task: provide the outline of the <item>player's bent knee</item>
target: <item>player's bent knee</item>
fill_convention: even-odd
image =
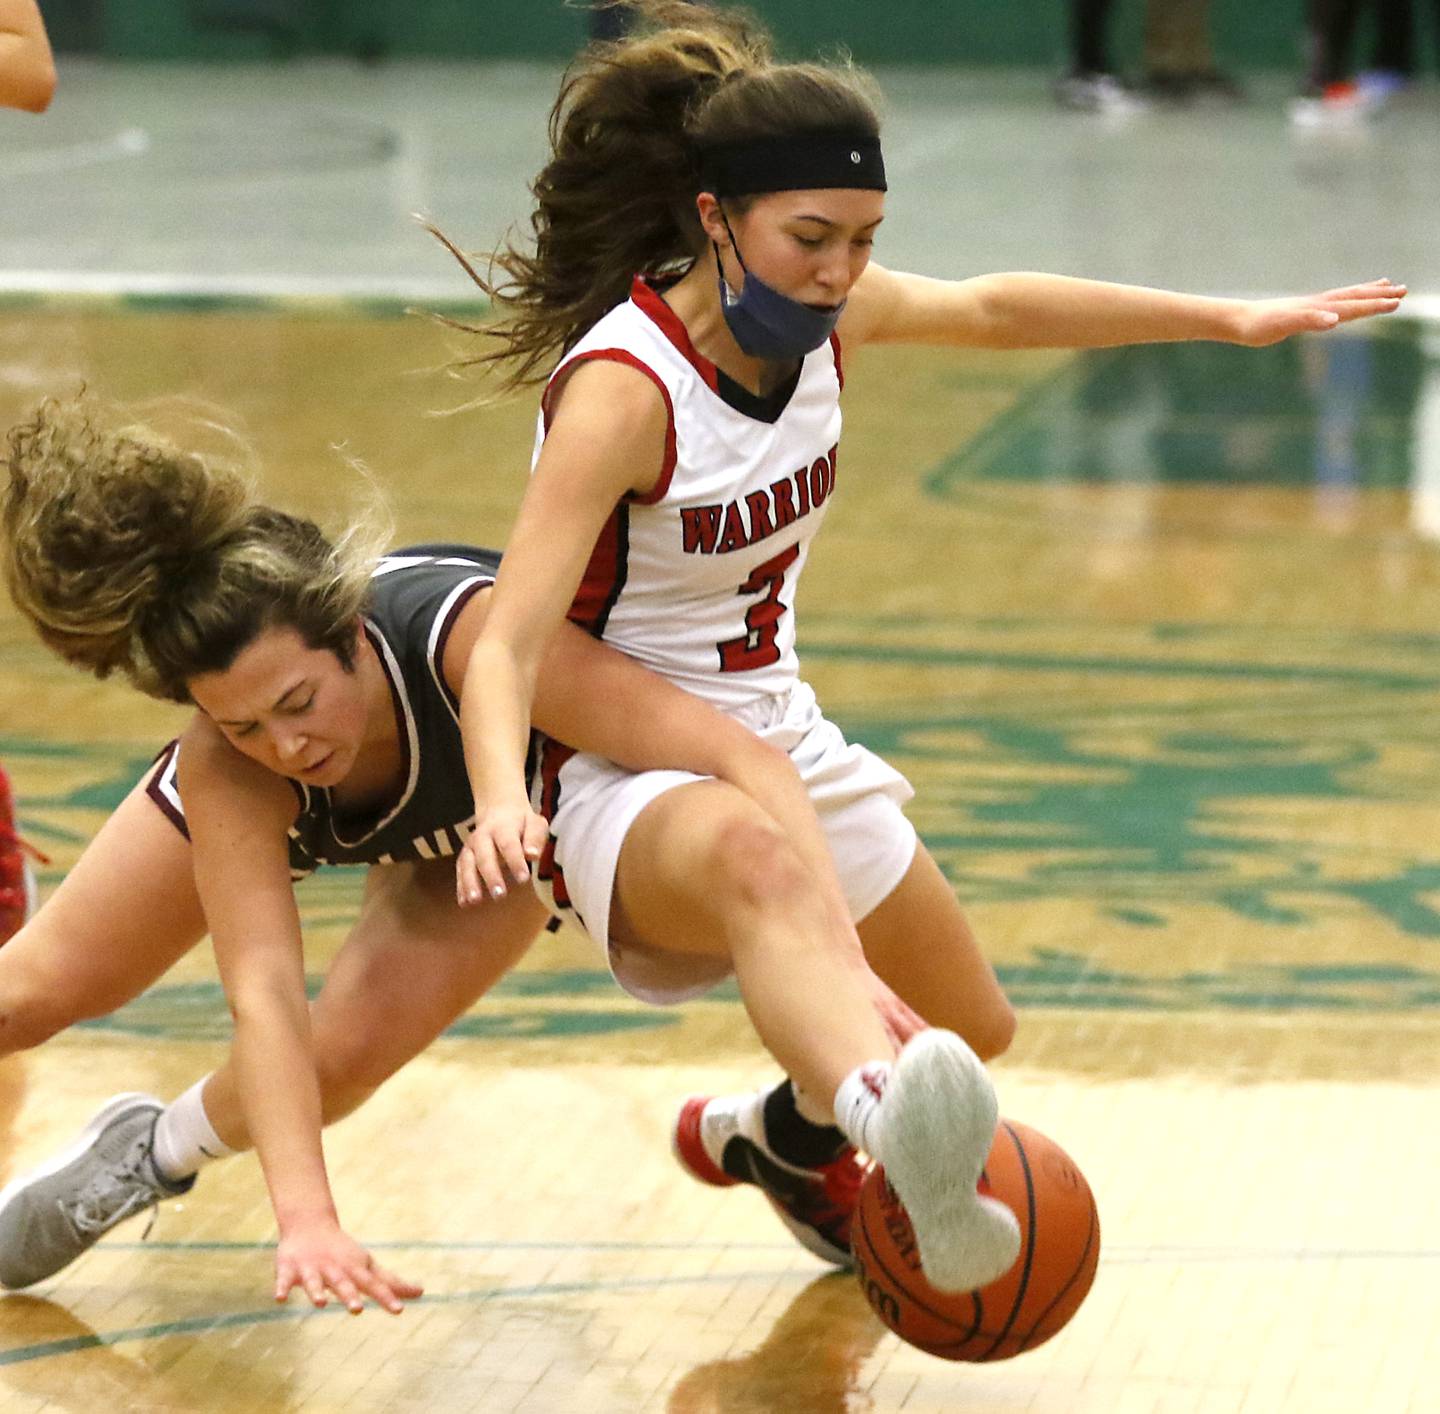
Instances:
[[[782,907],[820,905],[821,897],[817,882],[783,834],[767,821],[739,814],[717,826],[704,859],[705,887],[710,898],[723,898],[727,907],[759,911]]]
[[[33,990],[20,987],[0,988],[0,1056],[12,1054],[39,1046],[78,1021],[88,1018],[72,1007],[59,1004],[59,999],[42,989]]]
[[[337,1055],[333,1053],[317,1063],[317,1079],[319,1087],[323,1122],[329,1124],[347,1116],[367,1100],[388,1076],[372,1074],[373,1066],[366,1066],[358,1052],[346,1050]]]
[[[353,1082],[326,1084],[321,1082],[321,1110],[322,1124],[327,1126],[347,1117],[361,1107],[377,1090],[379,1085],[366,1085]]]
[[[1016,1013],[1007,1000],[1001,998],[999,1004],[990,1008],[975,1028],[975,1034],[966,1038],[974,1051],[982,1060],[991,1061],[1004,1054],[1013,1042],[1017,1027]]]
[[[391,1062],[383,1037],[370,1037],[362,1023],[356,1022],[344,1037],[316,1036],[317,1074],[325,1123],[330,1123],[349,1114],[367,1099],[398,1069],[404,1058]]]

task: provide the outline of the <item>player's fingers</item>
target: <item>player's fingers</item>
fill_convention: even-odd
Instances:
[[[525,856],[533,861],[540,858],[549,835],[548,824],[544,818],[532,811],[526,818],[523,837]]]
[[[298,1275],[294,1268],[288,1263],[282,1263],[277,1265],[274,1299],[279,1303],[286,1302],[290,1293],[298,1283]]]
[[[1394,284],[1391,280],[1385,278],[1325,292],[1320,299],[1327,301],[1372,298],[1385,295],[1393,295],[1398,291],[1402,291],[1407,287]]]
[[[516,832],[497,842],[499,851],[512,879],[519,884],[527,883],[530,877],[523,837],[520,833]]]
[[[424,1287],[374,1263],[372,1258],[371,1270],[399,1297],[405,1300],[415,1300],[424,1295]]]
[[[462,907],[483,901],[484,895],[469,841],[457,855],[456,868],[457,900]]]
[[[320,1309],[328,1305],[328,1295],[324,1278],[319,1271],[311,1269],[302,1273],[300,1277],[300,1283],[314,1306]]]
[[[501,897],[506,893],[504,874],[495,841],[488,832],[477,830],[470,838],[471,851],[484,893],[490,896]]]
[[[350,1312],[357,1314],[363,1310],[364,1302],[356,1283],[342,1268],[328,1268],[325,1272],[326,1285],[346,1306]]]
[[[1399,298],[1391,296],[1380,298],[1359,298],[1340,303],[1335,311],[1338,322],[1348,322],[1358,319],[1393,312],[1399,308],[1400,302]]]
[[[902,1000],[898,1000],[898,1020],[907,1033],[906,1038],[926,1028],[927,1024],[917,1011]]]
[[[393,1314],[400,1314],[403,1310],[402,1301],[378,1268],[372,1267],[357,1275],[356,1280],[366,1293],[380,1306]]]

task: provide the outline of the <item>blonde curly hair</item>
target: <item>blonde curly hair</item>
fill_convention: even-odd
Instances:
[[[0,504],[0,569],[16,606],[59,656],[101,678],[118,671],[142,691],[161,700],[190,703],[189,679],[228,668],[243,649],[269,627],[293,627],[310,647],[328,649],[348,668],[353,665],[356,622],[368,602],[372,569],[380,551],[374,536],[357,526],[334,543],[313,522],[258,503],[249,474],[232,460],[186,451],[131,413],[83,396],[65,402],[47,399],[9,433],[5,466],[9,473]],[[226,428],[206,417],[211,432]]]

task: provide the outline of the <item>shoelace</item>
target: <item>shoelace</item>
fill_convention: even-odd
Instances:
[[[157,1185],[143,1173],[149,1162],[150,1148],[146,1140],[138,1139],[120,1164],[99,1174],[75,1199],[72,1205],[60,1204],[78,1232],[88,1235],[102,1234],[122,1220],[146,1207],[157,1207],[163,1195]]]

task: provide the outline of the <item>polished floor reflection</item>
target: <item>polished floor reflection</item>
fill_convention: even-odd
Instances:
[[[998,1071],[1004,1109],[1056,1136],[1084,1167],[1100,1205],[1107,1244],[1093,1295],[1064,1335],[1008,1366],[955,1368],[902,1346],[873,1321],[852,1281],[825,1277],[751,1192],[705,1190],[683,1179],[665,1151],[671,1106],[694,1088],[756,1082],[768,1073],[732,990],[670,1013],[643,1009],[614,990],[581,938],[559,935],[329,1140],[344,1217],[430,1294],[399,1320],[272,1309],[266,1300],[272,1223],[253,1161],[217,1166],[141,1240],[137,1223],[35,1293],[0,1300],[0,1410],[278,1410],[977,1411],[1419,1414],[1433,1408],[1440,1361],[1433,1175],[1440,1166],[1440,854],[1440,550],[1434,542],[1440,350],[1419,324],[1252,354],[1203,347],[1073,355],[871,355],[853,360],[837,501],[798,605],[808,673],[836,717],[915,779],[915,820],[946,868],[1022,1011],[1021,1037]],[[0,310],[0,423],[39,394],[88,385],[123,399],[195,389],[245,419],[275,499],[326,516],[357,502],[350,456],[368,465],[391,499],[400,536],[502,541],[520,489],[533,414],[524,401],[448,420],[425,417],[455,389],[418,371],[442,361],[444,340],[429,322],[326,310],[93,308],[60,303]],[[24,831],[53,854],[52,884],[181,715],[63,672],[5,609],[0,611],[0,753],[16,780]],[[201,948],[141,1000],[0,1067],[0,1154],[9,1173],[53,1149],[115,1088],[173,1093],[221,1056],[228,1025],[211,958]],[[300,890],[317,976],[354,911],[358,880],[339,873]]]

